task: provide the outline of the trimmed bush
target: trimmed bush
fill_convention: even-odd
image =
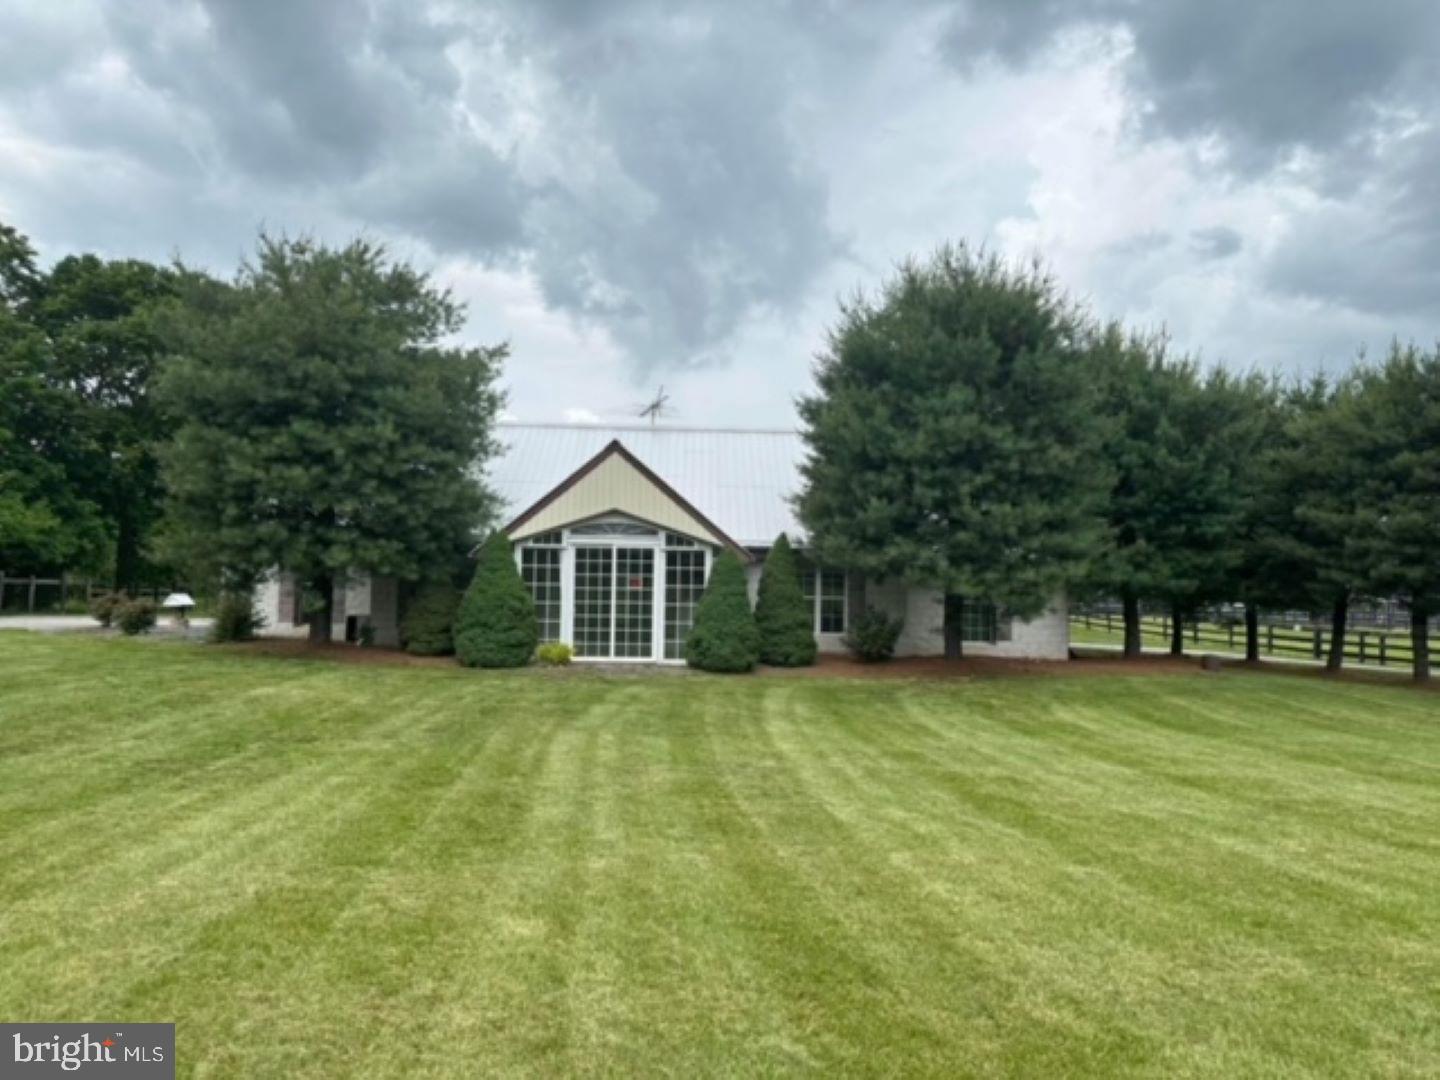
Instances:
[[[421,584],[408,605],[400,629],[401,642],[406,651],[418,655],[448,655],[454,653],[454,626],[461,600],[460,592],[450,582],[427,582]]]
[[[226,592],[221,594],[214,613],[214,621],[207,636],[212,643],[240,642],[253,640],[264,624],[264,619],[256,612],[253,595],[247,592]]]
[[[91,599],[88,606],[90,615],[99,621],[102,626],[107,628],[111,627],[119,608],[130,600],[124,592],[105,592],[97,595]]]
[[[123,634],[132,636],[148,632],[155,626],[157,619],[157,609],[153,601],[148,599],[136,599],[126,601],[117,607],[114,614],[114,620]]]
[[[568,643],[560,642],[551,642],[540,645],[537,653],[537,657],[541,663],[553,666],[561,666],[570,664],[573,657],[573,649]]]
[[[497,533],[486,542],[480,551],[474,577],[462,600],[456,620],[454,637],[457,659],[466,666],[492,668],[524,666],[533,658],[538,640],[537,617],[532,599],[517,570],[509,540]]]
[[[794,555],[786,536],[782,533],[775,541],[766,557],[759,586],[754,616],[760,634],[760,660],[767,664],[786,667],[805,666],[815,663],[817,645],[813,631],[813,605],[803,595]]]
[[[903,620],[870,607],[853,620],[850,628],[842,640],[845,645],[856,658],[864,662],[877,662],[890,659],[893,655],[899,636],[903,629]]]
[[[743,567],[734,552],[726,551],[715,562],[708,583],[696,610],[695,621],[686,642],[685,659],[690,666],[706,671],[731,673],[750,671],[759,660],[760,634],[750,607]]]

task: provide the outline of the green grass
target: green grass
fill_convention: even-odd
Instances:
[[[1440,1062],[1440,698],[1415,690],[1258,674],[1004,679],[941,683],[737,677],[637,677],[364,667],[277,660],[194,647],[0,633],[0,1016],[11,1019],[176,1021],[181,1075],[259,1077],[703,1074],[1149,1076],[1436,1075]]]

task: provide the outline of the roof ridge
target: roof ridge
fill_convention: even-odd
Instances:
[[[798,429],[790,428],[699,427],[689,426],[560,422],[531,422],[503,420],[497,422],[497,428],[519,428],[590,431],[600,433],[618,431],[634,432],[728,434],[779,435],[793,436],[801,434]]]

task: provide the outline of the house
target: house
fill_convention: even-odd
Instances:
[[[815,565],[804,560],[804,531],[794,515],[792,497],[798,490],[805,445],[796,431],[505,423],[499,433],[504,452],[488,467],[487,480],[502,502],[505,534],[514,542],[518,569],[535,599],[542,641],[569,641],[578,660],[678,662],[714,557],[727,548],[745,561],[753,598],[765,552],[781,531],[787,533],[801,554],[804,590],[813,606],[814,629],[821,652],[841,652],[849,621],[868,604],[904,618],[898,655],[944,655],[944,594],[935,588],[892,580],[871,580],[846,568]],[[959,619],[965,654],[1063,660],[1068,654],[1068,619],[1063,598],[1052,609],[1030,622],[1010,618],[987,603],[966,603]],[[393,580],[356,574],[335,589],[335,638],[396,644],[401,591]],[[281,632],[299,632],[304,621],[293,582],[281,573],[266,583],[259,600],[268,622]]]

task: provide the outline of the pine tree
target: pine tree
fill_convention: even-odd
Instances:
[[[817,653],[812,605],[806,599],[800,584],[795,557],[786,535],[782,533],[777,538],[767,554],[762,571],[754,616],[760,635],[760,659],[766,664],[789,667],[813,664]]]
[[[449,581],[430,581],[422,584],[408,604],[400,626],[402,643],[407,652],[418,655],[447,655],[454,652],[454,631],[461,595]]]
[[[1085,579],[1087,592],[1120,597],[1123,606],[1126,656],[1140,653],[1140,603],[1164,604],[1172,618],[1172,652],[1181,652],[1184,620],[1206,603],[1229,598],[1241,563],[1240,529],[1247,502],[1243,474],[1264,436],[1263,389],[1258,381],[1233,377],[1220,370],[1204,376],[1192,361],[1168,359],[1163,339],[1125,334],[1113,324],[1092,343],[1096,377],[1104,392],[1103,408],[1110,421],[1102,449],[1113,482],[1107,503],[1107,540]]]
[[[1337,524],[1346,524],[1346,550],[1352,566],[1359,568],[1366,593],[1402,597],[1410,611],[1414,678],[1427,681],[1430,675],[1429,621],[1440,609],[1440,503],[1436,488],[1440,470],[1440,349],[1429,351],[1396,344],[1382,366],[1360,369],[1328,417],[1333,436],[1351,456],[1357,471],[1356,497]]]
[[[1041,272],[1021,272],[962,247],[944,247],[927,263],[906,263],[877,296],[846,303],[816,369],[816,391],[799,402],[809,451],[798,509],[816,554],[823,562],[996,603],[1023,619],[1038,614],[1081,578],[1097,551],[1110,470],[1099,452],[1102,431],[1097,388],[1084,343],[1088,323]]]
[[[170,549],[197,568],[249,576],[274,566],[295,573],[321,603],[311,618],[312,638],[329,638],[331,586],[352,569],[414,581],[450,561],[458,537],[473,536],[490,508],[478,469],[495,449],[493,424],[502,396],[494,386],[506,349],[454,349],[440,343],[462,325],[464,310],[420,272],[389,259],[383,247],[360,240],[338,250],[304,241],[262,238],[257,262],[245,268],[232,288],[188,277],[165,333],[175,355],[166,362],[161,381],[165,407],[183,422],[164,456]]]
[[[516,567],[511,544],[503,535],[496,533],[480,549],[474,577],[461,602],[454,629],[454,646],[457,659],[466,666],[492,668],[523,666],[531,661],[538,643],[538,624],[533,600]]]
[[[706,671],[731,673],[751,671],[760,658],[760,633],[751,610],[743,567],[735,554],[727,550],[716,559],[704,593],[697,607],[694,624],[687,639],[685,657],[690,666]]]
[[[1362,585],[1348,549],[1346,538],[1353,520],[1364,471],[1335,410],[1350,391],[1348,381],[1337,386],[1321,377],[1296,385],[1283,395],[1278,408],[1278,430],[1271,432],[1268,449],[1255,460],[1258,479],[1247,516],[1241,593],[1247,601],[1247,659],[1258,659],[1258,621],[1250,613],[1255,604],[1329,613],[1331,628],[1327,669],[1337,670],[1342,666],[1349,602]]]

